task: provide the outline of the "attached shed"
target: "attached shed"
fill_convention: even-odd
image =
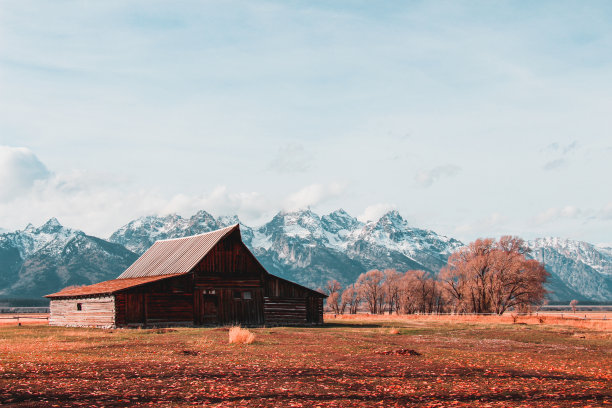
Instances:
[[[157,241],[138,259],[116,279],[87,286],[66,289],[46,296],[51,299],[49,325],[68,326],[115,327],[185,325],[214,325],[239,324],[252,326],[265,325],[299,325],[323,323],[323,300],[326,295],[268,273],[242,241],[239,224],[204,234],[175,239]]]

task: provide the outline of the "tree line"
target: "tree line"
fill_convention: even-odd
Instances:
[[[545,298],[544,282],[549,275],[542,264],[536,260],[525,258],[530,251],[524,240],[517,237],[505,236],[498,240],[490,239],[479,239],[451,254],[445,267],[435,276],[424,270],[410,270],[403,273],[393,269],[367,271],[359,276],[357,281],[343,289],[338,281],[330,279],[323,291],[328,295],[327,306],[336,314],[350,313],[354,314],[363,307],[371,314],[393,313],[402,314],[425,313],[491,313],[502,314],[509,309],[525,311],[535,306],[541,305]]]

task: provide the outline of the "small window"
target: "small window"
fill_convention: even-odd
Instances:
[[[233,299],[241,299],[241,292],[239,291],[234,291],[233,297],[235,298]]]
[[[242,294],[242,299],[248,300],[252,299],[252,295],[251,291],[243,291]]]
[[[82,310],[82,303],[77,303],[76,306],[77,310],[80,311]]]
[[[205,294],[212,295],[216,294],[216,293],[215,289],[206,289],[205,292]]]

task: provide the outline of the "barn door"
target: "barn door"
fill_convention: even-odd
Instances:
[[[218,296],[214,290],[203,290],[197,292],[199,296],[198,309],[196,314],[197,316],[197,323],[206,325],[217,324],[218,320]]]

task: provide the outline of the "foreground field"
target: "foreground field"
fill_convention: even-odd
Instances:
[[[59,328],[40,325],[0,326],[0,405],[5,406],[314,406],[507,406],[586,407],[612,406],[612,332],[604,328],[586,328],[544,323],[512,324],[504,320],[474,321],[438,320],[421,318],[387,320],[377,319],[328,319],[325,328],[263,328],[251,330],[258,336],[252,345],[228,344],[228,328],[192,329],[109,330]]]

